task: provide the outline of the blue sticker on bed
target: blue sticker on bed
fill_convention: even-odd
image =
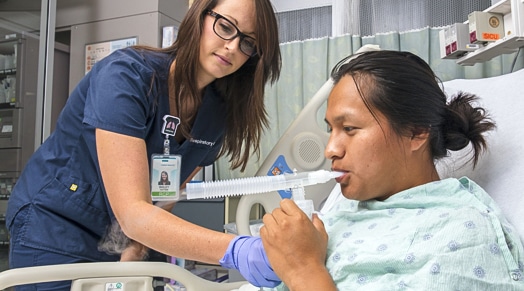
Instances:
[[[267,174],[269,176],[274,176],[284,174],[292,174],[293,172],[289,167],[286,162],[285,158],[283,155],[279,155],[275,162],[268,171]],[[286,198],[291,199],[292,195],[290,188],[289,190],[279,190],[278,192],[282,199]]]

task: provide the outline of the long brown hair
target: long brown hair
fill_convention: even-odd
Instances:
[[[259,145],[262,132],[268,125],[268,120],[264,102],[264,95],[265,85],[269,80],[272,84],[279,78],[281,66],[281,57],[279,43],[277,22],[274,10],[269,0],[254,0],[256,12],[255,38],[257,42],[257,54],[249,58],[244,65],[235,72],[215,81],[215,86],[227,103],[226,127],[223,145],[218,156],[229,155],[232,169],[240,167],[243,172],[251,155],[253,152],[259,157],[260,150]],[[152,50],[165,52],[175,56],[179,60],[175,67],[174,79],[176,102],[179,117],[184,120],[191,120],[196,113],[188,110],[188,104],[200,104],[202,99],[196,84],[200,44],[206,10],[214,8],[219,1],[236,1],[234,0],[195,0],[182,21],[179,28],[177,38],[173,45],[164,49],[146,48]],[[191,124],[184,123],[178,127],[186,138],[190,137]]]

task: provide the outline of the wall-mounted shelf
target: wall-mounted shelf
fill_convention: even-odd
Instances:
[[[489,43],[472,52],[469,52],[462,57],[456,60],[457,64],[468,66],[483,62],[488,61],[495,57],[503,54],[507,54],[517,52],[519,48],[524,47],[524,0],[502,0],[483,11],[488,12],[499,13],[504,15],[505,36],[497,41]],[[468,23],[467,21],[463,23]]]
[[[501,14],[505,15],[510,13],[511,11],[511,0],[503,0],[493,5],[485,10],[485,12],[501,13]]]
[[[464,57],[457,59],[456,63],[460,65],[464,65],[468,66],[487,61],[491,60],[493,58],[502,54],[506,54],[513,53],[518,51],[520,47],[524,47],[524,36],[514,36],[510,37],[506,37],[495,42],[493,42],[472,52],[467,53]]]

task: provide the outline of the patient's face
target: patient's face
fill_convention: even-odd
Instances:
[[[337,180],[340,184],[343,194],[346,198],[360,200],[378,199],[382,200],[406,188],[406,182],[409,178],[409,174],[405,166],[405,158],[406,152],[409,148],[409,138],[401,137],[394,134],[384,116],[377,112],[377,121],[365,105],[358,92],[351,76],[344,76],[334,87],[329,97],[326,115],[326,121],[331,129],[329,141],[325,151],[325,156],[332,160],[332,169],[346,173]]]

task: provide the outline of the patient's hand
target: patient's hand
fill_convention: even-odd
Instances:
[[[148,255],[148,251],[147,247],[146,247],[141,244],[137,242],[132,240],[126,248],[122,251],[120,261],[142,261],[146,259]]]
[[[264,225],[260,231],[261,238],[272,268],[287,286],[292,290],[336,290],[334,284],[325,267],[328,237],[322,221],[315,215],[312,222],[294,202],[288,199],[283,199],[280,204],[281,207],[276,209],[270,214],[266,214],[263,218]]]

